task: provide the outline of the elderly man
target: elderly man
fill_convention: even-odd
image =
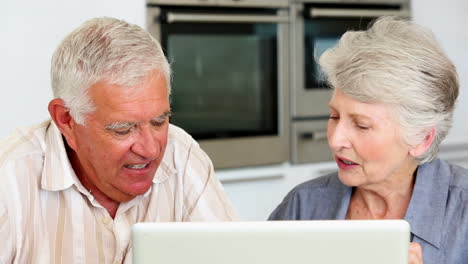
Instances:
[[[170,67],[158,43],[140,27],[113,18],[97,18],[89,20],[65,38],[55,52],[52,61],[51,77],[54,96],[48,107],[52,120],[27,129],[18,131],[1,145],[0,160],[0,235],[1,241],[0,263],[119,263],[131,261],[130,229],[133,223],[141,222],[194,221],[229,221],[235,218],[234,211],[213,171],[212,163],[196,142],[181,129],[169,124]]]

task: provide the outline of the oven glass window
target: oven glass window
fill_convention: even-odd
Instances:
[[[362,19],[358,18],[354,19],[332,18],[322,18],[318,19],[306,19],[304,29],[305,27],[305,44],[305,74],[304,72],[306,89],[318,89],[327,88],[326,79],[320,68],[318,62],[320,57],[324,52],[326,50],[335,46],[343,34],[348,30],[361,30],[366,29],[372,20],[370,19]]]
[[[334,47],[337,43],[339,39],[335,37],[317,37],[313,43],[314,57],[317,59],[313,61],[313,67],[310,71],[310,75],[315,78],[315,82],[320,85],[326,82],[326,79],[323,73],[320,68],[319,64],[315,63],[327,49]]]
[[[165,24],[162,34],[162,42],[172,67],[173,73],[171,102],[172,112],[171,123],[182,127],[197,139],[212,138],[223,138],[264,135],[274,135],[278,133],[277,40],[277,24],[243,23],[184,23]]]

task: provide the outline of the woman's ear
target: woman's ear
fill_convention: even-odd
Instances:
[[[50,101],[48,106],[48,110],[51,117],[67,141],[68,145],[73,149],[75,149],[76,145],[75,135],[74,130],[76,124],[70,114],[68,109],[65,105],[64,100],[57,98]]]
[[[420,156],[426,152],[429,149],[433,142],[435,138],[436,130],[434,127],[427,131],[427,132],[425,137],[422,142],[412,147],[409,152],[411,156],[415,157],[415,158]]]

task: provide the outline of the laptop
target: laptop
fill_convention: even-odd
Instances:
[[[410,226],[405,220],[315,220],[313,221],[281,221],[259,222],[215,222],[141,223],[135,224],[132,229],[133,264],[161,263],[182,264],[307,264],[315,263],[334,264],[407,264],[410,238]]]

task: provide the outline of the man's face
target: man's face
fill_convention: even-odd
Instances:
[[[103,82],[99,82],[89,88],[89,95],[95,106],[95,111],[86,115],[86,122],[84,126],[74,123],[72,125],[72,136],[67,140],[74,151],[70,156],[72,165],[82,184],[95,195],[102,194],[115,201],[124,202],[144,193],[151,187],[154,175],[163,157],[167,142],[170,110],[166,81],[162,74],[153,71],[142,83],[131,88],[126,88]]]

